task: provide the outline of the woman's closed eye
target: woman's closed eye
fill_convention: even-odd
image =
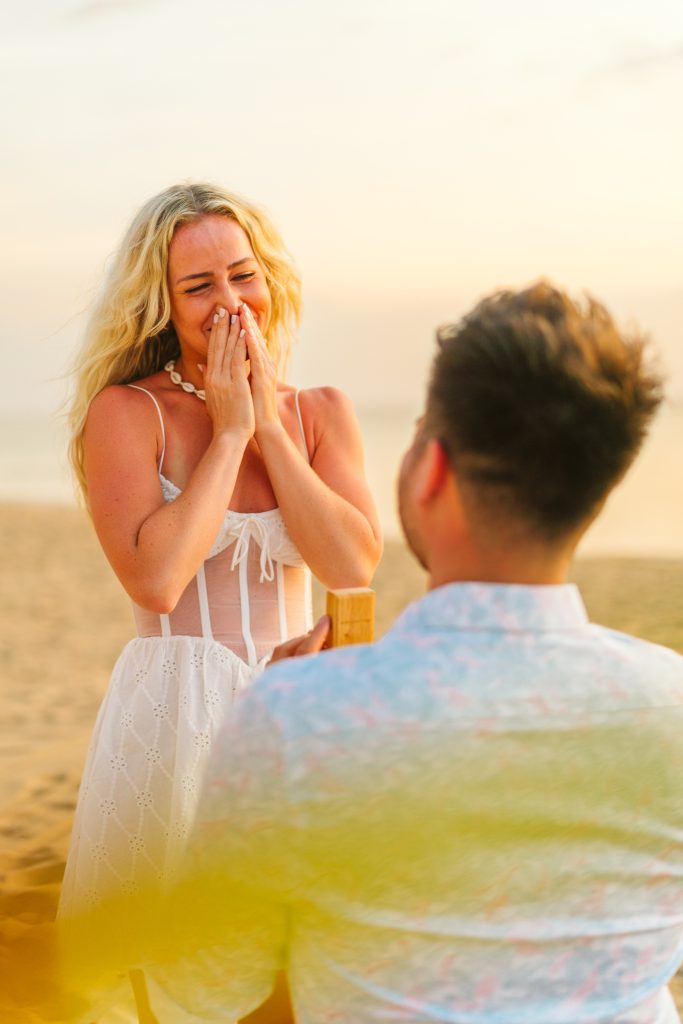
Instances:
[[[190,295],[197,294],[205,290],[210,286],[211,282],[207,281],[193,287],[185,290],[185,294]],[[255,272],[249,271],[235,276],[232,280],[235,281],[244,282],[252,280],[255,276]]]

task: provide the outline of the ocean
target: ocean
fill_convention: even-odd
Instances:
[[[683,403],[669,403],[660,412],[643,450],[636,463],[609,499],[606,508],[583,541],[580,550],[582,554],[661,557],[683,557]],[[66,459],[66,433],[62,423],[47,416],[0,417],[0,500],[7,502],[28,502],[72,504],[75,500]],[[401,455],[410,441],[419,409],[387,405],[359,406],[357,410],[365,445],[367,476],[377,503],[381,522],[388,538],[400,537],[395,500],[395,482]]]

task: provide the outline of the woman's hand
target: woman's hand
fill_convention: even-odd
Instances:
[[[250,363],[251,377],[251,390],[255,419],[255,432],[257,436],[272,425],[281,426],[277,400],[277,368],[267,348],[267,344],[249,307],[244,302],[240,308],[240,317]]]
[[[207,410],[213,423],[214,434],[233,434],[249,438],[254,434],[256,424],[254,403],[248,381],[246,333],[242,329],[240,318],[236,313],[231,316],[222,307],[215,313],[209,341],[206,367],[200,366],[203,375]]]

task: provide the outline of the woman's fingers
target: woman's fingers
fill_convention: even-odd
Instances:
[[[215,371],[220,376],[223,366],[227,344],[230,320],[226,310],[222,307],[220,307],[214,317],[214,321],[217,327],[215,343]]]
[[[233,379],[233,370],[234,354],[239,341],[241,326],[239,315],[235,314],[230,315],[221,306],[214,317],[214,329],[212,330],[213,346],[210,345],[210,357],[213,356],[213,374],[214,386],[219,386],[221,381],[229,381]]]
[[[258,343],[249,330],[243,330],[243,338],[245,349],[245,357],[249,358],[252,374],[259,377],[262,370],[262,361],[261,352]]]
[[[257,339],[262,337],[255,318],[246,303],[243,303],[240,308],[240,318],[244,329],[252,338]]]
[[[232,368],[235,348],[237,343],[240,331],[240,323],[238,314],[231,314],[229,320],[229,326],[222,368],[229,378],[232,378]]]
[[[232,356],[231,370],[233,377],[241,375],[246,379],[247,375],[246,369],[247,349],[247,338],[245,330],[239,324],[239,328]]]
[[[203,373],[206,397],[206,407],[216,431],[238,431],[252,437],[254,430],[254,413],[253,402],[244,366],[245,344],[239,340],[242,329],[239,314],[230,315],[226,309],[219,307],[215,312],[210,333],[206,368]],[[242,365],[241,380],[233,370],[240,353]]]
[[[209,339],[207,355],[207,360],[205,369],[205,373],[207,377],[213,372],[215,365],[215,358],[216,336],[220,319],[217,312],[214,315]]]
[[[240,359],[243,359],[246,368],[247,376],[254,373],[259,378],[261,369],[258,359],[259,354],[256,349],[255,340],[259,333],[256,322],[247,305],[244,302],[240,307],[239,315],[241,327],[240,338],[244,344],[244,348],[243,357],[240,352]]]
[[[238,314],[232,314],[230,318],[230,328],[226,348],[223,367],[226,374],[234,381],[243,376],[246,381],[245,362],[246,356],[245,333]]]
[[[268,351],[267,346],[255,318],[247,305],[243,303],[240,309],[240,319],[244,333],[245,349],[250,361],[251,378],[250,387],[253,398],[256,428],[257,432],[279,421],[279,414],[277,398],[277,369]]]
[[[264,369],[271,377],[276,376],[275,367],[270,356],[265,340],[262,335],[255,318],[247,305],[243,303],[239,313],[246,335],[246,341],[248,354],[257,374]]]
[[[225,311],[221,307],[214,314],[212,327],[209,339],[205,379],[213,384],[216,378],[220,373],[224,356],[226,338],[225,333]]]

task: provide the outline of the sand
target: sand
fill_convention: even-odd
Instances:
[[[63,1019],[66,1010],[54,1007],[49,977],[50,921],[54,915],[82,764],[94,718],[117,654],[134,632],[127,599],[102,554],[85,515],[67,507],[0,505],[0,531],[3,569],[0,585],[2,636],[0,643],[0,1019],[7,1024]],[[579,562],[573,575],[581,588],[592,619],[683,651],[683,561],[622,559],[589,559]],[[400,543],[389,543],[374,582],[378,602],[377,631],[380,636],[405,605],[424,590],[424,575]],[[679,1007],[683,1010],[683,982],[680,977],[673,985]],[[316,608],[322,609],[323,593],[316,592]]]

